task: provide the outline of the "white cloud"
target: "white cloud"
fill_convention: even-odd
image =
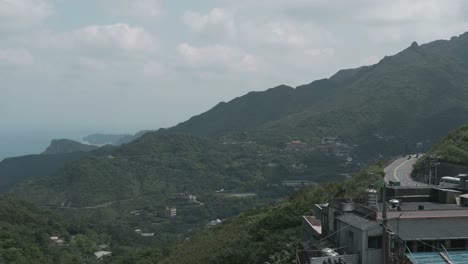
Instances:
[[[51,5],[45,0],[0,0],[0,29],[8,29],[12,30],[28,26],[32,26],[40,22],[47,17],[53,15],[53,9]]]
[[[361,11],[356,13],[356,18],[375,20],[390,22],[403,22],[423,20],[439,19],[446,16],[453,16],[458,14],[461,2],[457,0],[452,1],[430,0],[414,0],[410,1],[402,0],[386,1],[380,0],[378,1],[367,1],[368,5],[363,5],[363,8],[359,10]]]
[[[164,10],[162,0],[103,0],[105,7],[107,8],[117,15],[141,19],[150,19],[159,18],[163,14]]]
[[[332,48],[323,48],[321,49],[308,49],[304,51],[305,54],[311,56],[334,56],[335,54],[335,50]]]
[[[112,71],[112,69],[115,69],[122,66],[119,62],[110,60],[104,60],[95,58],[87,57],[78,57],[78,62],[80,66],[87,70],[94,71]]]
[[[167,71],[166,66],[158,62],[152,61],[145,63],[143,70],[144,75],[148,77],[158,77],[164,74]]]
[[[29,66],[33,64],[33,57],[29,51],[21,49],[0,49],[0,63],[13,64],[13,65],[22,66]]]
[[[213,8],[206,14],[202,14],[198,12],[190,11],[186,11],[182,17],[183,21],[187,27],[196,32],[202,32],[210,30],[220,31],[230,37],[235,36],[237,30],[233,19],[232,15],[228,13],[225,9],[219,8]]]
[[[197,47],[185,43],[178,45],[177,49],[180,54],[188,65],[192,67],[221,67],[236,71],[245,72],[254,72],[260,70],[260,62],[257,57],[248,53],[237,47],[221,45],[216,45],[201,47]]]
[[[79,48],[104,49],[113,48],[125,51],[153,51],[157,49],[157,42],[153,36],[143,28],[137,27],[133,27],[127,24],[121,23],[108,25],[91,25],[71,32],[59,33],[48,33],[43,39],[42,44],[47,47],[51,44],[57,47],[68,48]]]
[[[259,43],[263,43],[277,45],[282,45],[291,48],[303,48],[320,46],[325,44],[329,45],[336,41],[332,33],[311,23],[300,23],[292,21],[283,20],[277,21],[262,24],[255,21],[245,21],[242,28],[245,33],[245,38],[254,40]]]
[[[376,64],[382,59],[381,57],[374,55],[372,55],[367,57],[361,61],[362,65],[367,66]]]

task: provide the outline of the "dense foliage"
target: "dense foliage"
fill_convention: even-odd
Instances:
[[[128,253],[133,259],[141,261],[136,263],[175,263],[179,264],[188,263],[201,263],[205,264],[216,263],[242,264],[247,263],[257,264],[274,263],[294,263],[296,251],[299,247],[302,234],[302,228],[301,219],[302,215],[310,215],[312,207],[315,203],[328,202],[330,198],[347,197],[361,197],[371,182],[376,188],[383,183],[383,172],[381,166],[375,166],[359,173],[346,182],[335,182],[308,189],[296,194],[289,199],[272,207],[253,209],[246,212],[213,229],[189,237],[177,245],[161,250],[148,250],[139,254],[133,253]],[[111,258],[109,263],[126,263],[128,258]]]
[[[426,174],[429,168],[430,157],[438,157],[438,164],[442,163],[458,165],[464,166],[468,166],[468,124],[466,124],[451,133],[440,142],[434,145],[430,151],[425,154],[425,156],[418,160],[412,173],[414,178],[422,174]],[[466,173],[463,170],[458,173]]]
[[[98,234],[87,229],[76,225],[71,221],[65,221],[62,217],[40,209],[28,203],[17,201],[7,198],[0,198],[0,263],[30,264],[41,263],[48,264],[57,263],[99,263],[92,253],[97,250],[97,244],[108,242],[108,237],[104,234]],[[60,245],[51,240],[51,236],[56,236],[65,241]]]
[[[439,143],[434,146],[429,154],[441,157],[441,161],[457,164],[464,165],[468,165],[468,125],[464,125],[452,133],[451,133],[443,140]]]
[[[77,152],[73,153],[69,153],[57,155],[31,155],[4,159],[4,160],[0,162],[0,192],[6,191],[16,183],[29,178],[38,178],[48,176],[64,166],[67,163],[78,159],[87,154],[83,152]]]
[[[131,199],[142,196],[183,192],[202,194],[222,189],[227,190],[245,191],[261,189],[272,183],[279,183],[289,176],[294,176],[295,171],[288,169],[294,163],[305,163],[311,166],[309,171],[298,171],[303,174],[312,173],[317,177],[311,179],[320,181],[320,174],[329,171],[323,175],[323,179],[338,173],[336,166],[341,161],[332,157],[328,158],[308,152],[291,153],[274,148],[249,142],[240,144],[224,144],[218,141],[184,134],[162,133],[150,133],[114,151],[112,156],[90,156],[71,163],[51,177],[29,180],[12,189],[15,196],[41,204],[50,204],[58,206],[77,207],[96,206],[107,202]],[[276,162],[275,167],[266,167],[269,162]],[[315,169],[318,162],[321,166],[322,171]]]

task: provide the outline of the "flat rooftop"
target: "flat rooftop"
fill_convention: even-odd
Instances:
[[[416,202],[412,203],[404,203],[400,205],[401,211],[398,211],[396,208],[387,210],[387,218],[395,218],[397,217],[401,219],[422,218],[440,218],[463,217],[468,217],[468,207],[464,207],[454,204],[449,204],[430,202]],[[382,220],[382,212],[379,210],[377,213],[377,220]],[[422,210],[418,210],[419,206],[423,206],[425,208]]]

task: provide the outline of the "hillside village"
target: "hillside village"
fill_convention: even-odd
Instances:
[[[386,184],[380,189],[375,189],[369,186],[364,197],[351,197],[344,199],[332,199],[322,204],[315,204],[312,215],[306,215],[302,217],[303,225],[303,239],[302,246],[297,255],[299,264],[313,264],[336,263],[342,264],[415,263],[463,263],[468,257],[468,234],[465,227],[468,220],[468,174],[457,174],[453,176],[433,176],[434,181],[429,184],[429,178],[424,182],[401,183],[398,178],[394,181],[390,181],[397,172],[395,168],[386,174]]]
[[[468,264],[468,0],[331,1],[307,0],[229,1],[107,0],[90,1],[0,0],[0,224],[0,264]]]

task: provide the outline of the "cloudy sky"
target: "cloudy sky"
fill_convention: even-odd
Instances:
[[[295,86],[330,76],[340,69],[372,64],[384,56],[393,54],[409,46],[413,40],[422,43],[437,39],[448,39],[452,36],[468,31],[468,1],[458,0],[396,0],[392,1],[366,0],[341,1],[317,0],[210,0],[19,0],[0,0],[0,129],[19,130],[43,128],[64,130],[65,128],[101,132],[135,132],[139,130],[173,125],[210,108],[220,101],[226,101],[252,90],[262,90],[282,84]]]

